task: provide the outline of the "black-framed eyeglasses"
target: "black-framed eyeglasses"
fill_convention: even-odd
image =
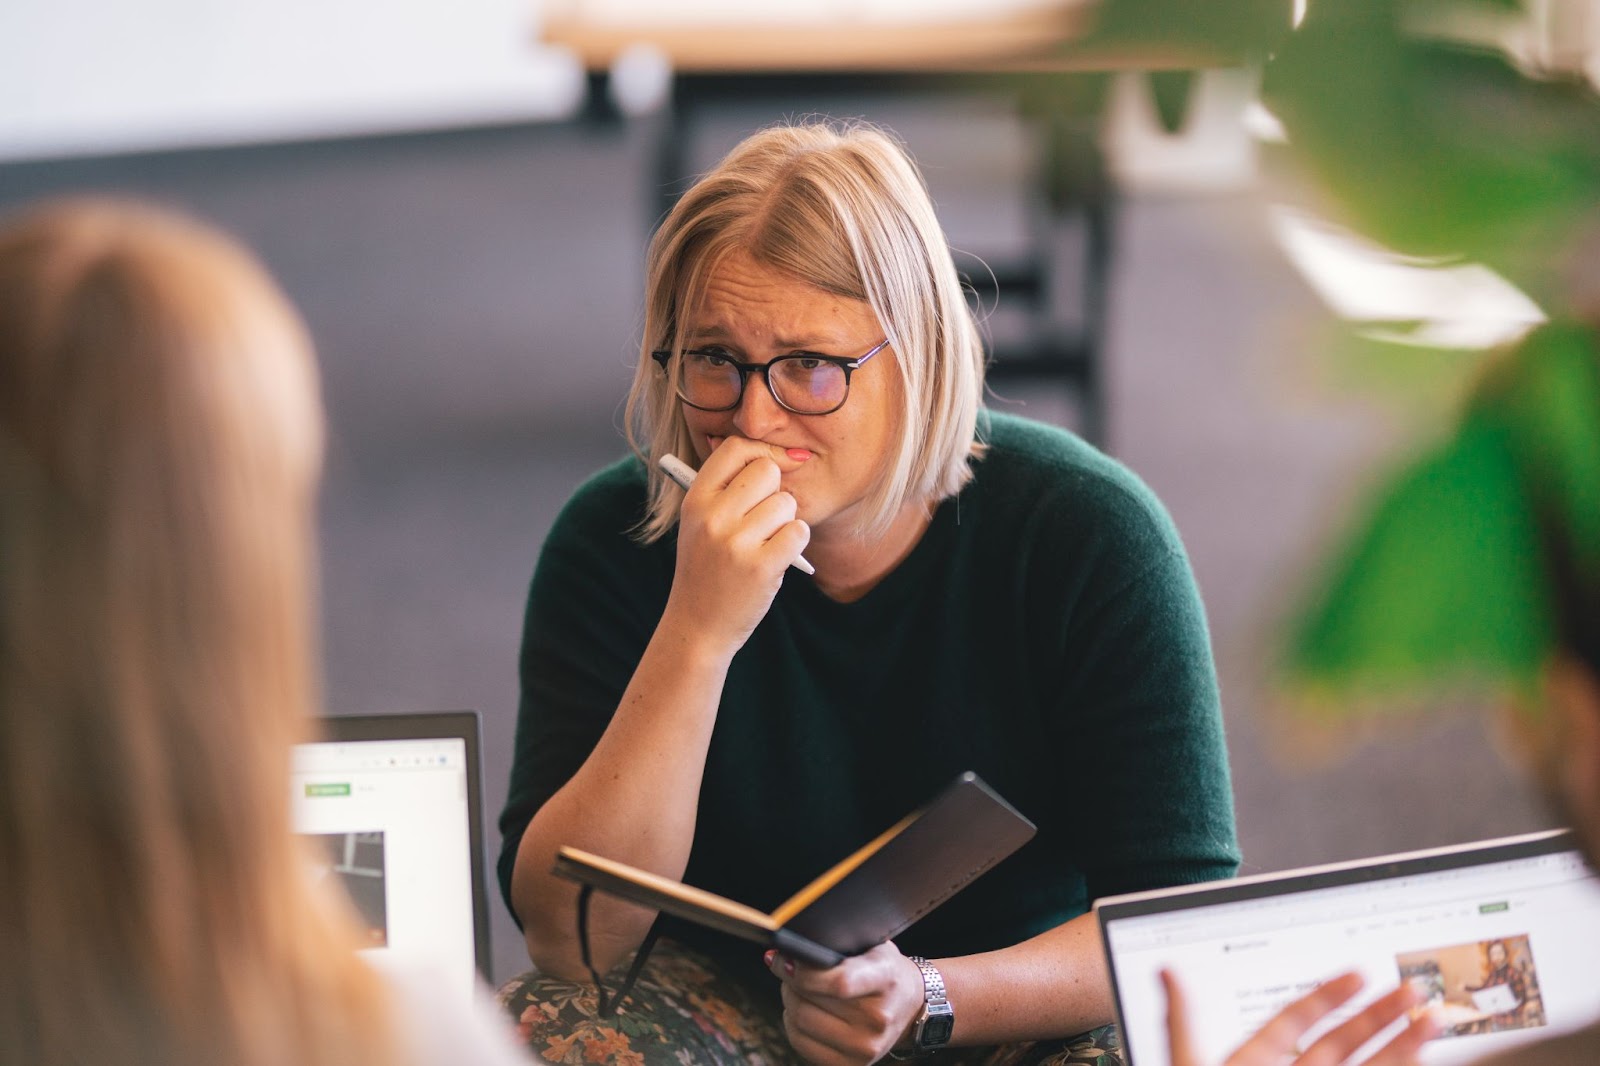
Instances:
[[[852,359],[804,352],[781,356],[764,363],[746,363],[735,359],[725,348],[713,345],[683,350],[675,354],[668,350],[652,351],[652,357],[672,378],[676,393],[682,401],[697,409],[713,412],[732,410],[740,405],[749,375],[759,373],[777,403],[793,413],[804,415],[828,415],[843,406],[848,397],[851,374],[889,344],[887,337],[863,355]]]

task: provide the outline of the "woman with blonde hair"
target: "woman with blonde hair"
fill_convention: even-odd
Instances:
[[[811,123],[755,133],[683,195],[649,248],[643,341],[628,410],[634,455],[593,477],[570,501],[545,542],[529,596],[522,655],[522,700],[500,866],[501,883],[540,972],[505,991],[538,1051],[617,1063],[748,1056],[846,1064],[954,1047],[969,1057],[1060,1054],[1059,1040],[1110,1021],[1111,997],[1088,904],[1097,895],[1230,876],[1238,860],[1215,674],[1199,598],[1178,535],[1158,501],[1132,473],[1064,430],[982,409],[986,352],[918,168],[891,135],[870,126]],[[576,889],[549,873],[558,846],[576,845],[766,910],[971,769],[1039,825],[1035,839],[895,940],[825,971],[663,917],[667,958],[642,974],[620,1020],[607,1026],[571,983],[626,958],[647,937],[653,915],[596,895],[588,922],[589,958],[576,931]],[[686,493],[656,469],[668,453],[699,469]],[[689,1052],[670,1028],[677,1017],[720,1036]]]
[[[228,238],[183,218],[136,205],[86,199],[32,209],[0,230],[0,945],[0,1062],[40,1064],[102,1062],[248,1066],[524,1061],[495,1029],[421,975],[379,972],[357,955],[353,916],[313,883],[290,824],[289,761],[292,743],[309,736],[316,699],[311,626],[312,521],[323,433],[313,359],[301,322],[259,265]]]

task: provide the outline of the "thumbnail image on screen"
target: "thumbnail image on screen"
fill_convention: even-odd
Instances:
[[[363,941],[366,947],[384,947],[388,946],[387,883],[385,857],[385,834],[381,831],[301,834],[321,847],[313,848],[314,875],[319,878],[336,877],[355,907],[362,923]]]
[[[1454,1037],[1539,1027],[1547,1024],[1538,975],[1527,934],[1493,938],[1396,955],[1400,978],[1416,988],[1423,1001],[1416,1011],[1432,1010],[1444,1026],[1441,1037]]]

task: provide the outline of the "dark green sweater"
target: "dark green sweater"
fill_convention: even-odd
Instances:
[[[961,771],[974,770],[1039,826],[1035,840],[896,939],[907,955],[950,956],[1006,947],[1082,913],[1100,895],[1231,876],[1238,860],[1217,686],[1201,604],[1177,533],[1154,495],[1129,471],[1062,430],[996,414],[986,416],[989,451],[962,494],[941,504],[922,540],[902,564],[857,603],[837,604],[792,568],[768,613],[730,668],[708,757],[687,881],[766,911],[929,797]],[[674,569],[675,537],[643,547],[629,536],[646,507],[644,468],[631,457],[597,474],[566,504],[543,548],[527,606],[521,664],[522,694],[498,875],[506,895],[518,842],[534,812],[576,771],[605,728],[663,610]],[[672,935],[714,951],[729,945],[719,934],[673,925]]]

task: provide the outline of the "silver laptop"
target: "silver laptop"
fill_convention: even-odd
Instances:
[[[1579,1027],[1600,1018],[1600,881],[1587,867],[1568,833],[1556,831],[1179,888],[1104,898],[1095,905],[1112,976],[1119,1024],[1130,1066],[1168,1066],[1165,1003],[1158,972],[1170,968],[1187,991],[1192,1034],[1202,1061],[1220,1061],[1282,1007],[1340,972],[1357,969],[1367,980],[1362,992],[1329,1021],[1306,1035],[1305,1044],[1404,980],[1417,988],[1446,1028],[1421,1054],[1425,1064],[1454,1064]],[[1404,1024],[1399,1021],[1371,1043],[1374,1048]]]
[[[466,994],[489,968],[481,782],[480,725],[476,711],[332,717],[323,720],[324,740],[296,746],[292,771],[295,832],[317,839],[318,875],[338,881],[356,904],[368,950],[436,969]]]

